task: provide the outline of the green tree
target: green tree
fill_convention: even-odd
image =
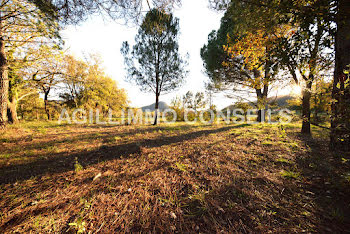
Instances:
[[[176,120],[179,121],[184,121],[184,105],[183,98],[182,98],[178,96],[172,99],[170,107],[176,112],[177,118]]]
[[[323,76],[318,76],[315,80],[312,91],[311,107],[313,114],[312,119],[313,123],[320,124],[318,123],[325,122],[327,119],[328,121],[331,119],[327,118],[329,115],[330,117],[331,111],[332,87],[332,82],[326,81]],[[326,118],[322,117],[323,114],[323,116],[326,114]]]
[[[350,151],[350,81],[350,77],[349,73],[350,67],[350,18],[349,14],[350,10],[350,4],[348,0],[337,0],[337,15],[336,19],[337,27],[335,52],[336,50],[335,69],[332,98],[333,96],[332,115],[331,139],[330,145],[332,149],[338,149],[348,151]]]
[[[264,31],[271,28],[279,28],[284,27],[290,30],[285,33],[279,34],[274,41],[273,45],[270,49],[270,55],[278,59],[278,64],[289,71],[296,83],[305,83],[303,94],[303,105],[302,103],[303,120],[302,133],[307,134],[311,134],[310,121],[311,116],[310,113],[311,88],[317,73],[323,70],[329,69],[329,65],[332,59],[332,55],[334,38],[334,20],[336,13],[335,7],[337,1],[325,0],[315,0],[311,1],[303,0],[294,0],[268,1],[262,0],[240,1],[233,0],[229,3],[226,1],[213,0],[214,6],[221,7],[232,7],[236,10],[232,13],[233,17],[243,15],[239,24],[244,30],[249,29],[255,29],[260,26]],[[242,10],[245,14],[241,14]],[[223,2],[229,4],[222,4]]]
[[[252,106],[246,102],[238,101],[240,102],[238,102],[234,104],[234,108],[240,109],[243,110],[244,114],[245,122],[247,122],[248,121],[247,116],[248,110],[252,108]]]
[[[70,24],[76,24],[87,19],[91,15],[99,14],[103,16],[107,15],[109,17],[113,19],[123,19],[126,21],[130,21],[137,22],[143,18],[143,11],[151,8],[151,4],[155,8],[166,10],[173,8],[175,6],[181,5],[181,0],[132,0],[125,1],[125,0],[120,1],[110,0],[86,0],[82,1],[72,0],[29,0],[39,7],[41,11],[46,13],[47,16],[54,18],[63,23]]]
[[[84,84],[86,80],[87,75],[88,65],[83,61],[75,59],[73,56],[67,55],[65,58],[65,66],[64,71],[65,75],[62,82],[64,86],[63,92],[61,92],[60,96],[64,101],[67,106],[71,108],[80,108],[83,104],[83,98],[82,94],[84,89]]]
[[[9,66],[13,65],[11,58],[18,59],[18,57],[23,57],[33,44],[41,44],[50,42],[51,38],[59,38],[58,32],[60,28],[56,21],[46,15],[30,2],[23,0],[16,1],[1,1],[0,24],[0,127],[6,126],[7,118],[8,90],[9,86],[9,81],[8,77],[9,71]],[[12,71],[15,72],[16,68],[12,68]]]
[[[44,94],[45,110],[49,119],[48,96],[51,89],[59,82],[58,75],[62,75],[60,65],[62,64],[61,57],[62,51],[60,51],[59,46],[51,43],[47,43],[43,44],[39,43],[24,43],[12,42],[12,45],[7,53],[9,66],[8,68],[9,76],[8,117],[9,123],[14,123],[18,122],[17,115],[17,105],[19,101],[36,92],[41,92]],[[29,90],[31,91],[29,93],[25,92]]]
[[[143,0],[119,1],[87,0],[83,1],[69,0],[18,0],[14,1],[1,1],[0,26],[0,127],[4,127],[6,123],[7,119],[8,89],[9,85],[8,74],[8,68],[9,64],[7,58],[7,53],[6,48],[10,48],[9,42],[19,42],[25,44],[32,43],[38,35],[44,35],[48,38],[58,35],[57,22],[61,25],[70,24],[76,24],[87,19],[88,15],[96,14],[107,15],[114,19],[125,19],[126,21],[130,19],[136,22],[141,18],[145,5]],[[154,0],[152,2],[154,6],[164,9],[168,9],[174,6],[180,4],[180,0],[162,0],[158,1]],[[28,40],[23,40],[21,34],[29,35]],[[150,2],[147,0],[148,6]],[[47,35],[49,31],[51,35]]]
[[[186,108],[188,108],[193,109],[197,114],[197,110],[205,107],[206,103],[205,100],[205,96],[203,92],[198,92],[194,95],[191,91],[188,91],[183,97],[183,103]]]
[[[8,109],[7,113],[8,115],[8,122],[10,123],[14,123],[14,124],[18,122],[17,107],[19,102],[28,97],[35,94],[36,93],[38,93],[37,89],[33,87],[30,83],[23,79],[23,77],[21,73],[20,73],[15,69],[11,67],[9,67],[8,71],[9,82],[8,103],[7,105]]]
[[[332,62],[331,47],[332,49],[331,25],[327,24],[322,16],[312,16],[311,14],[306,16],[310,19],[299,24],[295,29],[291,31],[292,36],[286,37],[280,37],[278,44],[274,52],[277,56],[281,65],[288,69],[296,84],[303,85],[302,100],[302,122],[303,120],[302,131],[303,134],[311,134],[311,108],[312,88],[317,76],[323,71],[329,70]]]
[[[115,111],[120,110],[127,107],[128,103],[126,92],[124,89],[119,89],[116,82],[106,74],[102,68],[102,61],[98,55],[91,55],[88,64],[88,68],[86,80],[84,83],[84,87],[82,96],[85,107],[92,108],[99,108],[101,112],[105,115],[107,115],[109,110],[111,109]]]
[[[133,82],[140,87],[141,91],[153,92],[155,95],[155,107],[156,111],[154,125],[156,125],[158,119],[159,97],[162,93],[166,93],[172,91],[181,85],[187,73],[185,69],[187,62],[180,56],[178,42],[179,24],[179,20],[171,14],[168,14],[156,9],[153,9],[147,13],[135,39],[136,42],[130,54],[129,42],[124,42],[121,51],[125,58],[125,62],[127,69],[129,81]]]
[[[50,46],[46,45],[42,45],[30,55],[26,55],[34,61],[24,69],[23,76],[27,76],[26,81],[34,87],[36,87],[40,93],[44,94],[44,107],[46,115],[48,120],[51,120],[50,108],[49,103],[49,96],[52,90],[58,87],[58,85],[62,82],[64,75],[63,71],[64,69],[64,54],[62,50],[56,45]]]
[[[21,99],[23,100],[18,101],[18,114],[21,118],[23,120],[28,120],[30,121],[35,120],[39,120],[43,117],[45,117],[44,106],[44,102],[42,98],[41,99],[39,93],[35,92],[26,98]],[[32,91],[31,89],[27,90],[26,89],[22,89],[23,92],[29,93]]]
[[[86,62],[78,60],[71,56],[67,56],[66,59],[65,77],[63,83],[65,87],[63,91],[60,95],[66,105],[71,108],[84,108],[99,109],[102,114],[107,115],[108,111],[111,109],[115,111],[125,108],[128,104],[127,96],[125,90],[119,89],[115,81],[106,75],[104,71],[101,67],[101,61],[97,55],[91,55],[89,61]]]
[[[219,90],[229,90],[235,93],[247,92],[250,94],[250,90],[254,90],[258,99],[257,106],[259,110],[258,120],[262,122],[262,111],[266,106],[269,87],[275,79],[279,68],[275,60],[270,54],[271,48],[275,39],[275,35],[278,31],[271,22],[268,24],[262,20],[258,24],[252,21],[246,20],[246,16],[250,14],[243,2],[232,1],[221,21],[220,30],[212,32],[209,36],[208,44],[203,47],[201,51],[201,55],[208,75],[211,80]]]
[[[236,38],[232,34],[234,27],[235,23],[232,18],[229,17],[230,13],[228,9],[224,16],[221,20],[220,28],[218,30],[214,30],[210,33],[208,37],[208,42],[201,49],[201,56],[205,70],[206,74],[210,78],[212,82],[217,83],[223,82],[230,79],[227,73],[227,69],[222,64],[229,59],[229,56],[224,49],[224,47],[227,43],[227,38],[228,34],[231,38]]]
[[[192,108],[193,93],[190,91],[188,91],[184,96],[183,94],[182,101],[183,103],[182,104],[184,108]]]

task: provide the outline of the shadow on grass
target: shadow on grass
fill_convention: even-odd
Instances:
[[[342,158],[350,159],[350,152],[331,152],[328,147],[328,138],[315,138],[299,135],[299,137],[309,149],[309,153],[306,155],[304,154],[297,159],[297,166],[301,172],[305,181],[305,190],[310,192],[313,201],[318,212],[316,212],[316,218],[321,221],[318,225],[318,232],[332,231],[338,233],[343,233],[347,230],[350,230],[350,190],[349,181],[345,180],[344,175],[350,171],[350,163],[343,163]]]
[[[86,166],[93,165],[103,161],[118,159],[122,156],[124,157],[128,157],[132,154],[137,154],[141,152],[141,147],[146,147],[150,148],[177,143],[197,138],[205,135],[227,131],[233,128],[231,126],[217,129],[197,131],[177,136],[165,137],[149,140],[145,140],[135,143],[129,143],[112,146],[106,145],[97,150],[66,155],[67,154],[56,154],[54,156],[47,159],[43,159],[24,164],[8,166],[2,167],[0,173],[0,184],[15,183],[13,182],[29,179],[32,177],[42,176],[51,173],[60,173],[73,170],[74,166],[75,158],[85,167]]]
[[[164,232],[171,233],[175,232],[186,233],[229,233],[233,232],[242,233],[299,233],[303,232],[312,233],[316,232],[323,233],[331,232],[338,233],[343,233],[349,230],[349,223],[345,213],[349,203],[349,194],[346,189],[332,186],[337,185],[339,171],[348,168],[341,168],[338,162],[333,162],[336,158],[326,149],[324,144],[311,139],[304,138],[305,144],[310,147],[310,153],[297,152],[296,169],[301,170],[303,178],[298,180],[270,178],[266,170],[280,170],[280,167],[274,168],[273,158],[267,158],[268,162],[261,160],[257,162],[259,167],[250,168],[248,164],[243,164],[247,169],[234,173],[230,172],[215,176],[215,170],[199,170],[189,169],[190,179],[180,176],[185,172],[172,168],[179,177],[170,188],[176,190],[176,199],[180,204],[181,212],[176,212],[177,205],[165,205],[153,210],[149,209],[147,213],[142,213],[142,208],[129,204],[130,213],[125,214],[126,218],[114,223],[109,221],[116,220],[115,216],[108,216],[108,212],[101,212],[100,207],[96,207],[94,219],[86,219],[87,223],[95,223],[101,233],[128,231],[122,230],[121,225],[127,225],[129,232]],[[33,176],[38,176],[49,173],[58,173],[72,170],[74,157],[78,157],[80,162],[86,166],[95,164],[100,161],[111,160],[121,157],[127,157],[141,152],[141,147],[158,147],[193,139],[210,134],[228,131],[236,126],[231,126],[213,130],[203,130],[172,137],[166,137],[153,140],[144,140],[138,143],[123,144],[115,146],[105,146],[98,150],[92,152],[75,154],[67,156],[57,155],[56,158],[23,165],[18,168],[12,167],[13,171],[22,170],[28,173],[15,178],[21,181],[31,176],[30,168],[34,172]],[[105,185],[109,183],[121,185],[121,181],[131,181],[163,168],[169,168],[171,165],[161,161],[161,163],[136,172],[131,170],[125,173],[118,173],[95,184],[92,180],[76,179],[75,186],[88,189],[80,189],[81,193],[66,199],[71,199],[71,204],[78,204],[81,197],[103,194],[109,194],[113,199],[109,200],[108,206],[113,209],[123,196],[123,191]],[[45,209],[41,207],[28,208],[25,212],[16,213],[0,227],[4,230],[14,227],[30,218],[30,215],[43,216],[57,209],[65,212],[66,201],[57,199],[58,205],[49,206]],[[60,233],[75,231],[67,225],[72,222],[80,215],[78,211],[70,212],[66,226],[61,226]],[[200,184],[204,195],[193,196],[193,185]],[[157,206],[157,195],[152,195],[149,199],[154,199],[150,204]],[[238,166],[231,158],[224,165]],[[218,165],[207,163],[206,168],[215,169]],[[342,207],[334,213],[328,208]],[[198,154],[194,159],[204,163]],[[171,217],[168,211],[172,211],[177,219]],[[11,173],[11,167],[7,167],[7,174]],[[33,188],[24,188],[27,192]],[[326,183],[331,182],[331,188]],[[149,220],[148,226],[145,220]],[[330,200],[325,203],[324,199]]]
[[[160,126],[156,127],[150,126],[143,129],[134,129],[130,128],[129,131],[117,132],[110,131],[108,132],[103,132],[83,133],[76,137],[66,137],[60,140],[53,140],[44,142],[34,143],[28,146],[26,146],[26,150],[32,150],[49,148],[54,146],[58,144],[67,143],[72,144],[100,138],[104,139],[104,143],[108,143],[112,139],[115,137],[130,137],[138,134],[153,133],[159,131],[165,131],[180,130],[184,131],[204,127],[197,125],[185,125],[183,126]],[[39,137],[35,137],[35,139],[40,139],[54,137],[58,137],[64,135],[69,134],[69,132],[65,133],[55,134],[45,134],[45,136]],[[110,125],[102,126],[89,126],[81,125],[82,128],[92,128],[110,129],[112,130],[116,128]],[[4,142],[9,143],[16,143],[19,139],[3,139]],[[21,138],[20,140],[29,142],[33,140],[33,137],[29,136]],[[7,152],[12,154],[23,150],[20,147],[16,150],[11,150],[11,152]],[[44,154],[39,156],[45,156]],[[138,127],[136,126],[130,126],[133,127]],[[125,125],[121,127],[126,127]],[[1,144],[1,138],[0,141]]]
[[[235,129],[238,128],[242,128],[247,127],[252,125],[250,124],[239,124],[241,125],[236,125],[231,128]]]

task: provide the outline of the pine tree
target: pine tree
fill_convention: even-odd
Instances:
[[[154,9],[148,12],[135,38],[136,43],[130,54],[129,42],[124,42],[121,51],[125,58],[125,63],[127,67],[129,81],[138,85],[142,91],[153,92],[155,95],[155,104],[156,114],[154,124],[156,126],[158,119],[159,97],[162,93],[166,93],[172,91],[181,85],[187,73],[185,69],[187,62],[179,54],[178,36],[179,30],[179,20],[172,15],[163,12],[157,9]]]

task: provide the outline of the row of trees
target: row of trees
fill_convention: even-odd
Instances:
[[[128,103],[127,96],[125,90],[118,88],[116,82],[111,78],[106,75],[101,65],[102,62],[98,55],[90,55],[84,60],[77,59],[70,55],[66,55],[58,48],[49,48],[46,46],[41,46],[35,55],[33,55],[33,62],[20,67],[9,66],[9,95],[7,116],[10,123],[14,123],[18,122],[18,111],[21,111],[20,116],[23,118],[33,119],[33,115],[39,117],[44,110],[47,121],[59,115],[62,108],[72,108],[99,109],[100,113],[107,115],[109,109],[118,110],[127,107]],[[45,59],[38,59],[38,56],[43,56]],[[28,110],[33,110],[30,114]],[[53,100],[49,99],[53,96]]]
[[[60,30],[67,24],[77,24],[85,20],[92,14],[100,14],[104,16],[108,16],[114,19],[122,19],[128,22],[138,22],[142,17],[142,12],[146,3],[151,3],[158,8],[165,9],[170,8],[175,5],[180,4],[179,0],[142,1],[144,0],[117,1],[93,0],[76,1],[74,0],[18,0],[14,1],[2,0],[0,3],[0,127],[4,128],[7,122],[7,117],[8,103],[13,110],[10,99],[14,96],[9,91],[10,82],[8,78],[16,73],[11,70],[17,70],[22,68],[14,65],[27,66],[28,62],[32,62],[39,59],[33,55],[43,45],[50,47],[61,45],[61,40],[59,34]],[[22,76],[17,74],[20,78]]]
[[[302,99],[302,134],[311,134],[311,101],[313,97],[316,101],[317,96],[312,97],[312,89],[316,79],[327,75],[335,66],[335,74],[332,101],[333,105],[331,146],[339,145],[349,147],[350,142],[349,93],[349,73],[347,65],[348,40],[349,16],[344,9],[349,9],[349,2],[344,0],[335,1],[329,0],[297,1],[273,1],[255,0],[251,1],[221,0],[210,1],[216,9],[226,11],[219,30],[212,32],[209,36],[209,43],[202,48],[201,53],[207,73],[211,80],[210,87],[214,87],[220,90],[245,91],[253,90],[257,97],[257,106],[259,110],[259,120],[262,121],[262,110],[268,107],[268,94],[272,84],[278,80],[292,79],[296,85],[303,86]],[[122,52],[125,56],[130,78],[143,89],[154,92],[156,97],[156,108],[163,85],[168,84],[166,91],[170,91],[179,86],[184,76],[183,62],[178,55],[178,48],[177,41],[170,38],[177,38],[177,22],[171,23],[173,16],[157,9],[153,9],[146,15],[136,39],[136,43],[130,56],[128,43],[124,43]]]
[[[209,102],[210,97],[206,97],[205,93],[201,92],[194,93],[190,91],[189,91],[184,95],[175,97],[171,102],[171,109],[172,109],[176,112],[178,121],[184,121],[185,119],[185,111],[188,111],[188,118],[191,122],[197,115],[198,118],[198,111],[202,110],[205,108],[214,108],[212,107],[214,106],[210,107],[206,104]]]
[[[67,106],[74,107],[80,107],[84,105],[100,107],[105,111],[112,106],[123,106],[126,102],[125,93],[113,86],[113,82],[100,70],[97,64],[85,64],[67,55],[61,62],[60,54],[53,56],[55,49],[47,48],[41,51],[45,44],[59,47],[60,43],[59,31],[64,24],[71,23],[77,23],[91,14],[104,12],[113,18],[133,19],[136,23],[140,17],[143,6],[143,1],[118,2],[94,1],[25,1],[14,2],[4,2],[3,7],[12,7],[9,14],[4,17],[1,21],[20,27],[21,20],[28,24],[26,29],[30,39],[37,38],[35,41],[18,40],[21,44],[21,48],[29,48],[30,52],[28,50],[21,53],[16,53],[3,50],[2,56],[3,68],[0,72],[3,76],[0,80],[1,100],[1,113],[0,124],[5,125],[7,118],[7,109],[9,109],[11,123],[17,121],[17,103],[24,98],[34,93],[39,89],[44,95],[45,110],[49,120],[51,117],[48,106],[48,96],[53,87],[63,85],[66,91],[59,96]],[[154,9],[149,11],[143,20],[136,38],[136,43],[131,53],[127,42],[123,43],[122,53],[124,54],[130,80],[141,86],[142,90],[153,91],[156,97],[156,110],[158,109],[159,97],[161,93],[169,92],[180,86],[187,73],[185,69],[187,61],[178,54],[178,44],[179,20],[171,14],[166,13],[168,9],[180,2],[177,1],[153,1]],[[21,62],[22,67],[16,68],[7,60],[11,55],[17,58],[19,54],[26,56]],[[30,55],[37,62],[30,64],[26,63]],[[0,30],[1,35],[7,36],[7,31]],[[29,91],[19,98],[19,92]],[[37,57],[39,54],[43,58],[40,63]],[[151,4],[147,0],[147,4],[150,9]],[[37,32],[38,36],[34,36],[33,31]],[[33,26],[32,21],[38,24]],[[157,123],[157,114],[154,122]]]
[[[201,53],[207,73],[215,87],[220,90],[230,90],[234,91],[251,90],[255,91],[258,101],[258,109],[266,108],[268,91],[272,83],[280,79],[291,79],[298,85],[303,85],[302,102],[302,133],[311,135],[311,128],[310,101],[312,97],[312,87],[317,77],[326,74],[335,67],[333,94],[333,106],[331,147],[339,146],[349,148],[350,144],[349,88],[349,79],[347,66],[350,62],[349,34],[350,22],[349,9],[350,5],[348,0],[315,0],[309,1],[299,0],[291,1],[287,0],[271,1],[260,0],[240,1],[211,0],[212,6],[218,10],[226,10],[225,15],[222,20],[220,29],[210,34],[208,44],[202,48]]]
[[[23,117],[24,109],[34,109],[41,105],[27,107],[31,103],[36,104],[39,92],[43,98],[44,108],[47,118],[51,120],[50,104],[72,107],[100,107],[104,112],[108,108],[120,108],[128,103],[124,90],[118,89],[114,81],[105,74],[101,66],[101,61],[95,56],[91,56],[85,61],[80,61],[64,53],[61,48],[63,44],[59,33],[66,22],[77,22],[79,14],[83,13],[78,5],[72,11],[60,1],[33,1],[17,0],[15,1],[1,1],[0,10],[0,126],[4,127],[7,122],[14,123],[18,121],[18,105],[26,99],[33,99],[32,102],[26,102],[26,108],[20,108],[22,112],[21,116]],[[50,102],[49,95],[60,97],[61,101],[54,103]],[[89,5],[92,11],[98,10]],[[69,4],[74,4],[69,1],[63,1]]]
[[[220,30],[211,34],[208,45],[201,52],[209,75],[216,88],[236,90],[249,89],[256,93],[260,110],[265,107],[268,92],[272,83],[281,77],[281,71],[288,71],[291,78],[298,84],[304,83],[302,110],[303,123],[302,132],[310,135],[310,110],[311,88],[317,75],[329,70],[333,65],[335,69],[333,86],[331,147],[350,148],[350,111],[349,104],[350,100],[349,69],[350,59],[348,55],[350,51],[350,18],[349,13],[350,5],[348,0],[280,0],[276,1],[258,0],[241,1],[237,0],[209,0],[215,9],[226,11]],[[0,125],[4,125],[7,118],[6,114],[9,97],[8,93],[11,56],[25,55],[24,61],[33,44],[57,44],[59,28],[68,23],[77,23],[94,13],[106,13],[113,18],[131,19],[136,23],[140,18],[144,3],[151,9],[150,1],[135,0],[129,1],[111,1],[89,0],[85,1],[65,0],[19,0],[15,1],[1,1],[0,32]],[[124,43],[123,49],[132,79],[142,86],[150,86],[145,78],[154,79],[151,89],[156,95],[156,101],[163,90],[177,88],[184,77],[184,60],[178,54],[177,36],[178,28],[177,19],[165,11],[180,1],[173,0],[151,1],[155,9],[150,11],[144,19],[131,55],[127,56],[129,52],[128,44]],[[18,43],[26,52],[11,52],[11,48],[18,48],[10,43]],[[140,43],[149,43],[147,47]],[[174,71],[169,74],[167,70]],[[335,57],[335,63],[331,60]],[[147,66],[147,62],[153,66]]]
[[[1,1],[0,22],[0,126],[4,126],[7,121],[7,106],[9,101],[9,106],[12,112],[12,117],[16,119],[14,112],[14,108],[16,103],[16,99],[21,99],[18,95],[19,87],[27,88],[21,81],[19,71],[22,71],[26,68],[31,67],[34,63],[43,61],[44,57],[39,53],[41,46],[46,44],[47,48],[51,48],[56,44],[60,43],[59,33],[60,28],[59,24],[39,10],[34,3],[26,1]],[[9,86],[11,89],[9,94]]]
[[[332,55],[330,50],[333,46],[331,36],[334,30],[331,24],[327,24],[316,12],[301,12],[293,16],[289,13],[289,6],[284,7],[282,3],[275,5],[271,2],[259,1],[254,4],[238,1],[232,1],[229,6],[222,21],[221,28],[210,35],[208,44],[202,48],[202,57],[211,80],[220,89],[248,90],[253,89],[257,95],[259,109],[264,109],[267,104],[267,98],[271,85],[280,79],[287,79],[291,77],[297,85],[304,84],[303,97],[303,122],[302,133],[311,134],[310,121],[310,110],[311,88],[316,76],[327,71],[332,64]],[[290,75],[286,76],[281,71],[288,71]],[[300,17],[307,17],[301,22]],[[217,57],[218,61],[213,62]]]

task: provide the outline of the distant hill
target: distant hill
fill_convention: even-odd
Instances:
[[[139,108],[143,111],[149,110],[151,111],[155,111],[155,103],[148,106],[146,106]],[[167,109],[169,109],[169,107],[166,103],[161,101],[160,103],[159,101],[159,111],[163,111]]]
[[[271,97],[267,100],[269,100],[269,104],[277,104],[278,107],[287,107],[288,105],[288,101],[294,99],[295,97],[288,95],[284,95],[286,96],[275,97]],[[230,110],[234,109],[234,105],[231,105],[221,110],[224,111],[222,112],[226,112],[228,109]],[[252,102],[251,104],[250,102],[249,104],[253,106]]]
[[[284,107],[288,106],[288,101],[294,99],[295,99],[295,97],[290,95],[284,95],[286,96],[281,96],[276,98],[276,97],[269,98],[269,103],[275,104],[275,103],[280,107]]]

